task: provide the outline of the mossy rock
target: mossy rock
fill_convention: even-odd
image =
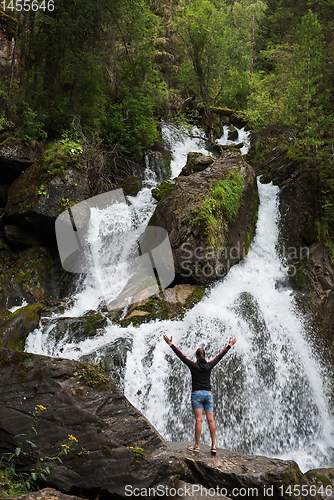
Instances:
[[[39,247],[29,248],[22,251],[16,251],[9,249],[5,252],[0,252],[0,269],[2,269],[0,276],[0,307],[9,308],[21,304],[24,299],[29,303],[35,303],[44,299],[52,300],[56,296],[57,290],[53,282],[53,272],[57,266],[49,249],[43,246]]]
[[[177,282],[200,285],[205,285],[225,276],[231,266],[240,261],[244,256],[244,246],[248,249],[253,235],[257,214],[258,200],[256,178],[254,170],[245,162],[240,151],[222,151],[221,156],[202,172],[196,172],[187,176],[181,175],[175,179],[175,184],[168,194],[162,196],[148,224],[158,226],[165,229],[168,233],[173,253],[174,266]],[[231,251],[240,246],[238,256],[230,256]],[[203,249],[204,255],[198,256],[199,249]],[[207,274],[208,266],[213,271]]]
[[[209,167],[214,161],[212,157],[204,155],[201,153],[194,152],[190,152],[187,156],[187,161],[186,165],[182,169],[180,175],[184,175],[186,176],[192,174],[190,173],[198,172],[202,171]]]
[[[44,303],[37,303],[19,309],[5,318],[0,325],[0,330],[1,346],[20,351],[24,350],[26,336],[35,329],[39,324],[41,313],[44,307]]]
[[[165,181],[164,181],[151,191],[152,193],[153,198],[159,201],[165,196],[165,194],[170,192],[174,186],[175,185],[175,181],[171,180],[167,180]]]
[[[110,389],[111,383],[110,379],[98,365],[85,365],[84,363],[80,363],[80,368],[82,368],[82,372],[78,379],[82,380],[85,384],[85,385],[93,389],[100,391],[106,391]]]
[[[131,323],[135,326],[148,322],[156,320],[175,319],[184,316],[185,312],[190,309],[203,298],[204,292],[204,287],[195,285],[182,284],[162,290],[162,293],[152,296],[138,304],[134,304],[130,309],[125,319],[120,321],[121,327],[126,327]]]
[[[304,225],[304,228],[301,234],[301,236],[305,242],[309,245],[317,241],[319,241],[320,237],[320,225],[319,221],[314,221],[310,215]]]
[[[36,142],[32,141],[31,144],[27,144],[21,139],[10,137],[0,144],[0,158],[1,164],[6,168],[2,168],[0,172],[0,182],[5,183],[11,183],[25,170],[29,167],[41,157],[42,151]]]
[[[81,153],[71,154],[71,150],[61,141],[57,141],[46,150],[41,158],[24,171],[13,183],[8,190],[8,200],[6,206],[8,224],[14,221],[23,228],[33,228],[42,232],[45,231],[54,235],[54,223],[58,215],[61,202],[65,203],[65,207],[78,203],[89,197],[89,188]]]
[[[237,140],[239,135],[238,131],[234,126],[230,126],[228,134],[228,140],[235,141]]]
[[[107,319],[94,311],[91,311],[84,316],[76,318],[77,317],[61,317],[56,319],[44,320],[45,328],[49,330],[49,338],[54,342],[61,342],[66,337],[68,342],[76,344],[81,342],[89,338],[93,338],[97,335],[99,330],[103,329],[107,324]]]

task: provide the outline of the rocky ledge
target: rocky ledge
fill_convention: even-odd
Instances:
[[[110,499],[132,496],[150,497],[155,496],[173,496],[198,498],[206,495],[215,498],[282,498],[281,491],[287,499],[295,487],[303,488],[303,498],[320,500],[328,479],[318,471],[302,474],[295,462],[257,456],[249,456],[227,450],[218,450],[217,456],[211,456],[209,447],[203,445],[199,454],[186,450],[186,443],[167,443],[141,413],[133,407],[112,381],[99,367],[80,362],[25,353],[0,348],[1,401],[0,406],[0,454],[3,458],[17,448],[21,449],[14,461],[17,467],[25,471],[44,470],[44,479],[40,476],[39,487],[51,487],[63,493],[91,499],[99,498]],[[62,495],[49,491],[29,495],[27,499],[54,498],[67,499]],[[69,452],[61,455],[62,462],[48,474],[46,467],[52,468],[53,460],[64,448]],[[27,440],[35,442],[36,448],[31,447],[22,434],[32,429],[32,424],[38,432]],[[326,470],[327,477],[333,477],[330,471]]]

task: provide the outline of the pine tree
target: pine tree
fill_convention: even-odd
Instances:
[[[295,136],[295,152],[308,155],[316,153],[317,149],[323,142],[322,138],[326,119],[324,116],[324,105],[328,99],[328,92],[323,88],[322,79],[322,72],[323,63],[322,59],[323,41],[321,27],[316,15],[311,10],[303,17],[297,30],[298,42],[294,53],[295,61],[289,83],[287,87],[286,112],[285,124]]]

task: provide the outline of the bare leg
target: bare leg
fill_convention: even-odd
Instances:
[[[198,408],[200,409],[193,409],[196,421],[195,426],[195,442],[196,446],[199,446],[201,433],[202,427],[203,412],[202,408]]]
[[[206,416],[210,432],[210,434],[212,442],[212,447],[213,449],[216,445],[215,441],[216,433],[216,429],[213,415],[213,411],[207,411],[206,414]]]

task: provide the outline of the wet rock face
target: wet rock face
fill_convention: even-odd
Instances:
[[[118,185],[117,188],[122,188],[126,196],[127,195],[132,196],[136,196],[143,186],[141,179],[140,179],[136,176],[130,176],[126,178],[125,178],[123,182]]]
[[[120,325],[125,327],[132,323],[136,326],[141,323],[157,319],[171,319],[181,317],[189,309],[202,299],[204,292],[204,288],[200,286],[187,284],[180,284],[173,287],[165,289],[159,294],[144,298],[131,306],[125,318],[120,321]]]
[[[243,159],[239,151],[229,150],[224,152],[219,159],[209,164],[201,164],[202,171],[190,171],[187,176],[181,175],[171,183],[158,187],[154,196],[160,200],[149,224],[165,228],[168,232],[173,254],[177,282],[205,285],[226,275],[231,266],[242,260],[247,253],[254,230],[257,216],[258,200],[255,172]]]
[[[325,342],[326,348],[324,354],[333,364],[334,360],[334,268],[330,261],[327,250],[321,239],[318,222],[318,201],[317,183],[312,169],[286,159],[284,154],[278,160],[267,167],[264,177],[266,181],[272,181],[281,187],[279,198],[281,218],[280,227],[283,257],[289,267],[289,281],[296,293],[297,300],[301,310],[310,320],[311,324]]]

